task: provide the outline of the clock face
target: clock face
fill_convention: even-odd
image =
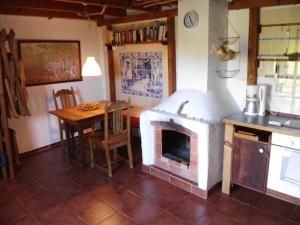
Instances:
[[[184,17],[184,23],[185,27],[189,28],[193,28],[197,26],[199,22],[199,16],[197,12],[193,10],[194,11],[191,11],[187,12],[185,16]]]

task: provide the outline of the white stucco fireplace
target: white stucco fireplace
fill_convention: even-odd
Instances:
[[[200,91],[194,90],[179,90],[167,99],[157,106],[141,113],[140,122],[142,142],[142,150],[144,171],[167,181],[186,190],[205,198],[207,197],[208,190],[221,180],[222,164],[223,130],[221,110],[223,106],[214,95],[205,94]],[[188,162],[181,162],[176,158],[169,157],[162,152],[164,142],[163,133],[166,131],[174,131],[185,134],[189,139],[187,146],[189,147],[189,157]],[[174,145],[176,145],[176,135],[174,139]]]

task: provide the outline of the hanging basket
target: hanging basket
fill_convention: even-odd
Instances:
[[[238,36],[234,36],[236,37],[228,37],[224,38],[226,37],[219,38],[220,43],[222,43],[222,45],[232,45],[238,42],[236,41],[239,41],[240,37]]]
[[[220,71],[216,71],[216,72],[220,78],[231,78],[235,77],[240,70],[218,70]]]
[[[227,29],[224,29],[223,34],[224,36],[219,38],[217,47],[214,52],[215,55],[217,59],[217,67],[216,72],[220,78],[231,78],[237,75],[240,70],[240,37],[239,35],[232,25],[228,19],[227,22],[232,29],[232,30],[235,34],[233,36],[227,37]]]

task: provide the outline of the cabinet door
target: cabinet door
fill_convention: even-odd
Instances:
[[[232,165],[232,183],[234,183],[251,188],[257,190],[261,192],[265,192],[266,188],[267,174],[269,158],[269,146],[267,143],[263,143],[239,138],[235,137],[234,140],[233,158]]]

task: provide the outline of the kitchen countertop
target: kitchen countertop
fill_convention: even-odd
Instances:
[[[295,136],[299,136],[300,138],[300,129],[283,126],[279,127],[279,126],[270,125],[268,121],[277,121],[283,123],[289,120],[291,120],[296,123],[300,125],[300,120],[298,119],[291,118],[280,116],[269,115],[263,116],[249,116],[242,113],[238,113],[240,114],[235,114],[225,118],[223,121],[228,124],[243,126],[266,131],[278,133]]]

